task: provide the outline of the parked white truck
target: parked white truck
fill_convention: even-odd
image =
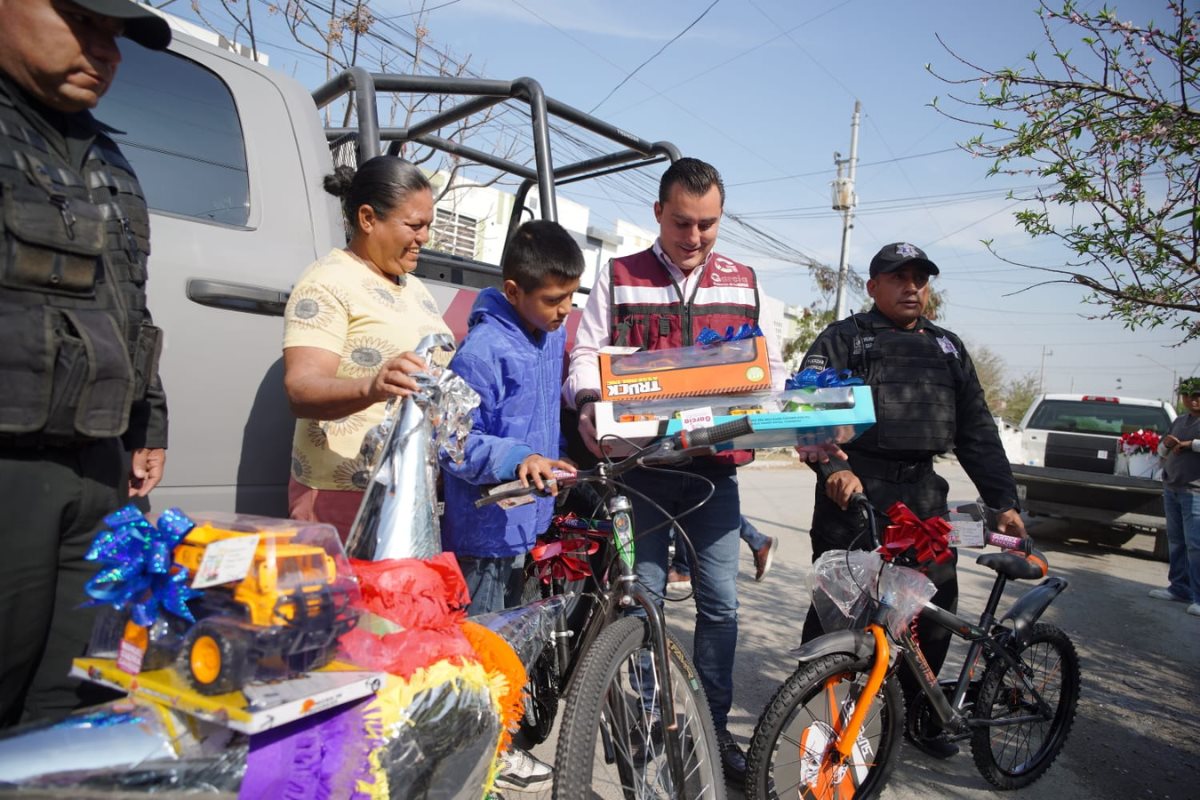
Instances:
[[[125,39],[119,77],[95,114],[110,127],[144,186],[152,214],[149,307],[166,336],[161,368],[170,410],[170,443],[164,481],[151,497],[155,506],[284,515],[293,420],[282,390],[282,314],[291,286],[309,263],[345,242],[339,205],[321,189],[321,178],[332,171],[331,145],[349,143],[360,161],[405,143],[432,147],[509,173],[519,185],[509,230],[522,219],[529,191],[536,193],[539,217],[556,218],[555,184],[679,157],[670,143],[645,141],[544,95],[537,82],[373,74],[354,68],[311,92],[283,73],[184,33],[174,20],[175,36],[168,52],[148,51]],[[477,289],[500,282],[498,267],[426,251],[417,269],[460,338]],[[438,137],[441,128],[502,102],[527,119],[528,152],[512,160]],[[437,113],[413,120],[405,128],[381,128],[375,93],[412,93],[451,97]],[[564,131],[573,136],[569,151],[579,152],[580,129],[596,134],[613,151],[597,148],[580,162],[554,163],[550,147]],[[327,130],[320,109],[350,94],[358,126]]]
[[[1174,408],[1164,402],[1128,397],[1072,394],[1043,394],[1033,402],[1019,426],[1020,441],[1010,446],[1008,453],[1024,510],[1031,514],[1104,525],[1108,532],[1092,530],[1088,534],[1107,543],[1123,543],[1140,530],[1155,534],[1155,556],[1165,559],[1166,551],[1161,480],[1128,475],[1119,447],[1121,434],[1144,430],[1164,435],[1176,414]]]

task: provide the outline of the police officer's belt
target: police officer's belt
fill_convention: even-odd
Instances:
[[[897,460],[877,458],[856,453],[850,453],[850,468],[857,476],[877,479],[895,483],[915,483],[933,473],[932,459],[912,460]]]

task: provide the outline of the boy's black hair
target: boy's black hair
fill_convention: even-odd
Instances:
[[[725,202],[725,188],[719,172],[710,164],[695,158],[685,157],[676,161],[665,171],[660,180],[659,203],[664,204],[668,201],[672,187],[678,183],[689,194],[699,197],[708,193],[714,185],[718,188],[722,210]]]
[[[541,287],[549,277],[561,282],[581,277],[584,271],[584,261],[582,252],[577,242],[559,223],[545,220],[532,220],[521,225],[516,231],[505,252],[501,266],[503,279],[514,281],[524,291],[533,291]]]

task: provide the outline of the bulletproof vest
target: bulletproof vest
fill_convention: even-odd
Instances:
[[[940,342],[951,340],[933,330],[911,331],[884,329],[874,331],[874,339],[865,346],[866,380],[875,394],[876,432],[881,449],[941,453],[952,449],[956,432],[956,379],[948,360],[958,352],[947,353]]]
[[[107,136],[98,132],[81,164],[74,164],[57,151],[25,117],[5,91],[0,92],[0,339],[5,344],[0,353],[0,438],[30,434],[55,444],[118,436],[127,429],[132,401],[142,398],[156,373],[162,332],[147,321],[145,291],[149,225],[146,203],[130,165]]]

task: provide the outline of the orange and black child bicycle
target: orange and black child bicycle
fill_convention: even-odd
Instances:
[[[785,797],[831,800],[877,797],[893,771],[903,733],[918,739],[968,740],[976,766],[988,782],[1001,789],[1023,788],[1039,778],[1062,750],[1073,722],[1080,685],[1079,660],[1072,642],[1062,630],[1038,619],[1068,583],[1062,577],[1046,577],[1049,565],[1030,540],[988,533],[988,542],[1008,549],[980,556],[976,562],[997,572],[993,587],[977,625],[930,603],[933,587],[917,569],[946,544],[923,546],[919,537],[885,543],[881,554],[850,550],[825,553],[813,569],[830,577],[821,590],[835,597],[846,627],[810,641],[796,651],[799,667],[777,692],[758,721],[748,755],[747,797],[756,800]],[[970,643],[958,678],[939,683],[921,651],[912,625],[917,615],[930,620]],[[995,615],[1008,581],[1044,579],[1020,597],[1000,619]],[[906,712],[897,673],[903,661],[912,671],[922,689]],[[879,544],[873,507],[861,493],[851,501],[867,515],[873,546]],[[888,511],[894,522],[907,512],[909,522],[924,524],[901,506]],[[985,519],[984,509],[970,503],[976,520]],[[833,615],[822,615],[827,631]]]

